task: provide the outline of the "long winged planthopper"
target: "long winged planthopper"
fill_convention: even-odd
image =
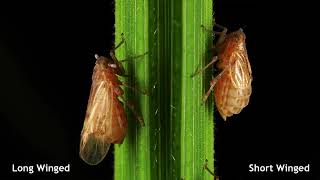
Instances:
[[[114,49],[110,51],[110,58],[107,57],[95,55],[96,61],[93,72],[92,78],[92,82],[83,129],[81,133],[80,148],[80,157],[88,164],[95,165],[101,162],[106,156],[111,144],[122,144],[127,132],[127,119],[123,105],[119,99],[124,93],[123,89],[119,86],[125,85],[135,90],[138,90],[122,82],[118,78],[118,76],[125,76],[125,71],[122,65],[122,61],[119,61],[115,56],[115,49],[119,48],[124,42],[124,37],[122,40]],[[125,103],[133,113],[142,126],[144,126],[144,121],[142,117],[135,109],[132,103],[128,100],[124,100]],[[138,57],[145,55],[146,54],[140,55]],[[143,94],[147,94],[141,91]]]

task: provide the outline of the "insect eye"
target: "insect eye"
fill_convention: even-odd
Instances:
[[[108,64],[109,67],[113,68],[117,68],[117,65],[115,64]]]

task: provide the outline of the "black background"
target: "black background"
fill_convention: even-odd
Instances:
[[[0,86],[1,158],[1,176],[9,178],[21,178],[25,176],[30,178],[89,179],[112,179],[112,156],[108,156],[99,166],[88,166],[78,157],[80,133],[88,98],[95,53],[106,54],[113,44],[114,19],[113,14],[113,2],[106,1],[68,2],[27,1],[4,3],[0,4]],[[315,63],[319,60],[315,45],[317,36],[312,15],[317,12],[305,7],[308,2],[283,2],[243,0],[217,0],[214,5],[216,22],[225,26],[231,31],[243,27],[247,37],[247,48],[253,72],[253,92],[248,107],[225,123],[221,119],[217,119],[216,142],[217,173],[224,179],[261,179],[265,177],[283,179],[320,179],[318,171],[319,135],[317,124],[317,112],[319,96],[317,92],[317,72]],[[42,163],[61,165],[71,163],[71,172],[52,176],[45,174],[12,174],[11,163],[23,165]],[[288,173],[248,173],[248,165],[252,163],[263,165],[282,163],[294,165],[311,165],[311,172],[295,175]]]

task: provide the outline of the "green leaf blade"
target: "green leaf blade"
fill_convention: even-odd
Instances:
[[[145,120],[146,126],[141,128],[128,110],[128,118],[129,128],[127,136],[123,144],[115,147],[115,180],[134,179],[183,179],[187,180],[194,179],[212,179],[211,175],[202,169],[206,158],[209,160],[209,167],[213,169],[214,152],[213,148],[214,142],[213,103],[211,97],[205,105],[201,105],[202,96],[208,88],[212,73],[210,70],[193,78],[190,77],[196,70],[205,66],[210,60],[209,50],[212,46],[212,35],[201,28],[201,24],[208,28],[212,28],[212,0],[134,0],[130,1],[122,0],[116,0],[115,8],[116,22],[116,43],[120,41],[121,33],[124,33],[126,42],[124,46],[115,52],[119,60],[149,52],[146,56],[138,60],[134,60],[126,65],[127,73],[133,77],[126,79],[138,89],[148,89],[149,96],[133,93],[126,89],[127,98],[133,99],[137,108],[142,114]]]

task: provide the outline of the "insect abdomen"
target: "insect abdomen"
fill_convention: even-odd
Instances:
[[[226,118],[231,116],[234,114],[239,114],[243,108],[247,106],[249,102],[249,100],[251,93],[251,86],[248,86],[244,88],[238,88],[233,85],[230,78],[226,73],[216,84],[214,93],[216,105],[219,112],[223,119],[226,120]]]

